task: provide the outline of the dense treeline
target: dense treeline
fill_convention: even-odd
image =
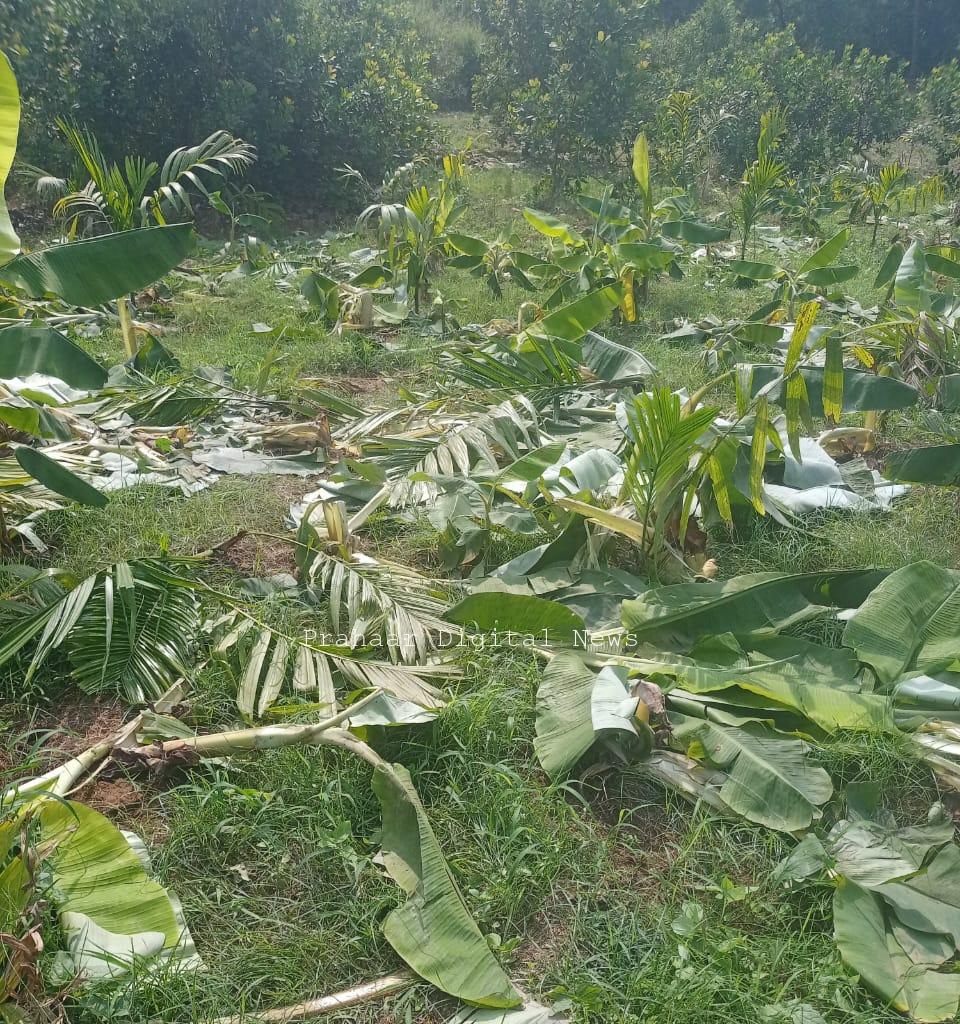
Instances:
[[[163,156],[173,143],[191,143],[221,127],[254,143],[260,152],[252,180],[290,206],[335,202],[347,187],[335,171],[348,164],[373,183],[431,142],[435,109],[479,109],[549,173],[555,187],[612,161],[641,126],[656,141],[679,131],[692,132],[719,175],[739,175],[752,156],[758,117],[775,106],[785,108],[790,128],[782,156],[796,173],[863,156],[896,138],[925,114],[932,125],[925,135],[944,169],[956,171],[960,74],[956,62],[960,22],[951,14],[956,0],[704,0],[672,0],[656,4],[633,0],[325,0],[212,0],[200,5],[188,0],[0,0],[0,37],[13,60],[25,94],[23,158],[61,175],[70,170],[56,118],[88,125],[111,155]]]
[[[849,46],[907,62],[913,74],[922,74],[956,56],[960,37],[960,21],[955,0],[736,0],[737,10],[769,31],[780,31],[793,24],[801,46],[839,52]],[[675,24],[686,20],[704,6],[705,0],[668,0],[657,7],[657,14],[664,24]]]

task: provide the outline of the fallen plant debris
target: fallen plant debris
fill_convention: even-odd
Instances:
[[[591,987],[525,990],[504,879],[521,877],[560,892],[588,918],[607,876],[537,878],[527,863],[544,844],[501,795],[490,822],[450,816],[476,799],[450,766],[475,759],[528,800],[559,800],[546,828],[593,814],[589,783],[642,783],[679,796],[692,817],[788,852],[770,876],[701,885],[725,909],[765,886],[832,891],[832,934],[840,962],[887,1007],[927,1023],[960,1013],[957,842],[944,806],[960,789],[960,570],[901,553],[783,570],[729,571],[717,547],[768,529],[786,548],[835,522],[878,527],[936,488],[960,484],[958,309],[960,251],[951,232],[892,244],[873,283],[885,298],[870,308],[841,289],[862,274],[855,222],[869,217],[872,237],[900,206],[940,203],[945,181],[895,164],[834,182],[835,200],[790,179],[784,150],[789,112],[768,108],[730,212],[709,213],[705,194],[662,186],[646,133],[633,140],[628,188],[585,188],[567,218],[525,205],[516,214],[526,236],[468,234],[470,148],[400,170],[371,192],[355,232],[281,242],[272,236],[265,197],[228,182],[256,159],[254,147],[222,131],[164,161],[111,163],[87,129],[61,124],[84,169],[55,206],[69,240],[26,253],[0,200],[0,549],[0,665],[25,690],[57,684],[121,700],[130,720],[57,767],[27,766],[0,791],[0,1018],[22,1020],[56,991],[126,1015],[137,987],[192,984],[220,953],[179,902],[177,850],[155,872],[145,844],[79,797],[95,778],[143,777],[172,803],[193,786],[248,809],[283,805],[272,791],[245,782],[284,757],[327,759],[296,815],[337,812],[336,828],[305,844],[224,818],[218,908],[245,913],[261,882],[256,866],[301,858],[306,879],[319,859],[350,865],[339,899],[363,904],[362,929],[409,968],[296,1004],[263,968],[222,1023],[302,1020],[432,988],[462,1004],[448,1024],[529,1024],[613,1018]],[[151,553],[110,554],[84,575],[57,561],[61,544],[41,528],[51,513],[109,517],[118,493],[164,488],[172,503],[218,492],[227,477],[266,492],[272,477],[289,478],[274,533],[244,521],[194,557],[171,554],[168,533]],[[179,358],[162,321],[190,291],[220,301],[262,284],[294,309],[288,323],[259,310],[242,326],[255,361],[221,368]],[[925,824],[901,826],[838,751],[843,743],[895,749],[940,789]],[[692,276],[704,289],[763,290],[758,309],[689,318],[659,336],[654,360],[621,339],[642,327],[654,290]],[[290,332],[395,360],[391,383],[347,390],[290,362]],[[468,324],[446,286],[462,271],[503,304],[523,292],[516,314]],[[4,180],[15,154],[21,101],[9,62],[0,58],[0,163]],[[678,946],[673,979],[690,979],[690,945],[709,915],[688,899],[667,927]],[[195,250],[189,190],[230,221],[229,241]],[[247,575],[229,553],[251,539],[282,549],[269,577]],[[784,987],[763,1019],[817,1022],[820,1011]],[[108,368],[82,344],[104,326],[119,328],[126,360]],[[496,851],[488,889],[465,885],[475,840]],[[685,387],[656,364],[687,348],[702,372]],[[817,239],[789,238],[761,222],[774,213],[816,228]],[[929,446],[894,447],[903,418],[922,423]],[[276,928],[269,942],[286,942],[283,902],[250,921]],[[427,558],[393,552],[400,535],[426,538]],[[484,716],[483,701],[508,704],[500,736]],[[653,926],[619,942],[646,952],[659,934]],[[619,806],[606,843],[620,842],[631,807]],[[696,101],[674,94],[667,113],[686,118]],[[489,665],[512,675],[505,691],[488,687]],[[503,750],[521,747],[527,785]],[[850,224],[819,230],[846,203]],[[640,1019],[624,982],[622,1019]],[[354,771],[363,785],[347,795],[335,788]]]

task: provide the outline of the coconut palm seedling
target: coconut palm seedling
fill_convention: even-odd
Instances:
[[[428,299],[430,282],[447,258],[448,231],[467,208],[458,188],[464,174],[463,158],[455,154],[444,157],[442,174],[433,192],[424,184],[410,191],[402,203],[372,203],[361,213],[357,224],[364,226],[375,222],[378,242],[383,250],[383,262],[392,274],[395,285],[402,286],[407,300],[412,299],[415,312],[419,314],[423,303]]]
[[[760,218],[775,208],[779,189],[783,183],[786,172],[786,165],[775,157],[775,152],[786,129],[786,116],[783,110],[777,106],[761,115],[757,147],[757,158],[746,170],[738,188],[733,210],[733,216],[740,231],[740,258],[745,261],[748,248]]]
[[[849,221],[872,224],[871,244],[876,245],[880,225],[894,213],[908,208],[915,214],[930,203],[941,201],[945,193],[944,182],[940,175],[932,175],[914,180],[906,166],[897,160],[873,170],[866,164],[862,167],[844,170],[837,178],[834,185],[835,194],[849,203]]]
[[[121,163],[107,159],[98,141],[88,129],[60,120],[57,124],[88,179],[83,185],[63,180],[65,193],[54,205],[54,214],[63,219],[70,237],[95,237],[147,227],[151,224],[165,225],[172,219],[190,218],[193,214],[190,193],[208,194],[210,183],[241,172],[256,159],[253,147],[223,131],[216,132],[195,146],[176,149],[167,156],[162,165],[137,156],[126,156]],[[124,295],[116,300],[125,350],[129,358],[135,355],[137,346],[128,297]]]

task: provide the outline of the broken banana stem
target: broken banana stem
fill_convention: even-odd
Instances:
[[[295,745],[334,745],[349,749],[379,766],[384,763],[372,750],[346,730],[339,727],[365,706],[381,695],[382,691],[377,689],[334,716],[317,723],[283,726],[263,726],[175,739],[135,748],[128,753],[148,760],[177,754],[190,753],[198,757],[219,757],[259,750],[277,749]]]
[[[341,992],[277,1009],[216,1018],[211,1024],[283,1024],[300,1021],[346,1009],[389,996],[404,990],[414,984],[415,978],[410,972],[398,972]]]
[[[87,749],[63,764],[35,778],[14,785],[0,793],[0,807],[12,799],[42,792],[61,797],[67,797],[101,771],[110,755],[117,749],[126,745],[142,725],[143,717],[141,713],[110,736]],[[185,688],[182,680],[178,680],[155,702],[154,709],[160,713],[168,713],[183,697]]]

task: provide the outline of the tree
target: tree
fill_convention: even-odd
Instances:
[[[637,99],[645,72],[643,65],[645,8],[638,0],[590,0],[572,4],[564,0],[491,0],[481,9],[489,35],[497,42],[487,50],[476,92],[479,107],[492,115],[519,141],[525,156],[546,168],[554,192],[568,180],[582,175],[598,157],[609,164],[614,148],[630,143],[623,126],[636,122]]]

